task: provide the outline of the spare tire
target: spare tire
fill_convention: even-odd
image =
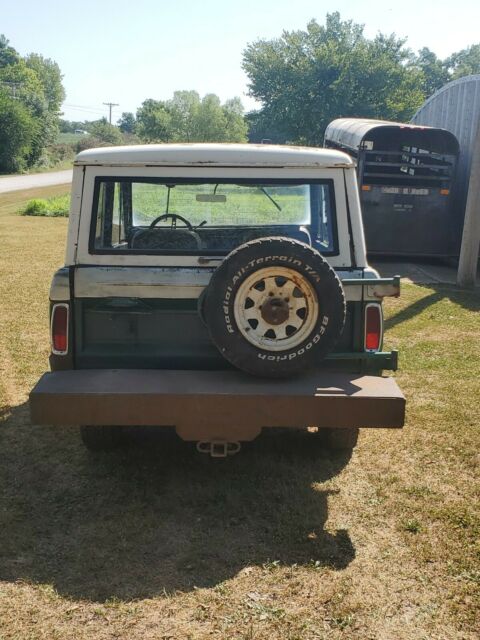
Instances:
[[[269,377],[284,377],[298,373],[318,362],[332,351],[343,330],[345,319],[345,298],[341,282],[334,271],[320,253],[305,243],[284,237],[267,237],[247,242],[230,253],[213,274],[205,294],[203,314],[211,339],[226,359],[239,369],[254,375]]]

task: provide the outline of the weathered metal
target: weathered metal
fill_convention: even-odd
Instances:
[[[256,379],[237,371],[199,371],[151,370],[77,370],[44,374],[30,394],[31,417],[34,424],[144,425],[175,426],[178,434],[185,440],[218,440],[235,441],[250,440],[256,437],[264,427],[383,427],[400,428],[404,423],[405,399],[393,378],[330,372],[313,372],[288,380],[272,380]]]
[[[208,265],[201,268],[144,266],[140,271],[137,267],[127,266],[81,266],[74,271],[75,296],[79,298],[124,297],[179,299],[191,299],[198,298],[208,284],[215,268],[224,258],[215,258],[215,266]],[[358,301],[365,299],[374,299],[380,296],[399,295],[400,278],[379,278],[377,273],[371,268],[363,269],[336,270],[343,284],[347,300]],[[70,296],[69,268],[63,267],[55,274],[50,291],[50,299],[60,301],[67,300]],[[363,292],[359,289],[359,285],[365,285]]]
[[[309,147],[301,147],[274,145],[230,144],[216,144],[161,144],[91,149],[79,153],[74,160],[77,166],[94,165],[121,167],[144,166],[231,167],[290,167],[341,168],[354,166],[351,158],[340,152]]]
[[[454,205],[462,221],[467,198],[472,162],[474,155],[474,147],[476,131],[480,123],[480,73],[463,77],[448,83],[427,99],[414,115],[411,122],[416,125],[445,128],[455,135],[459,143],[459,154],[456,173],[455,190],[453,195]]]

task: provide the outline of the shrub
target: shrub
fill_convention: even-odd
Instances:
[[[48,199],[33,199],[27,202],[24,208],[20,211],[21,215],[51,217],[68,217],[69,213],[70,197],[67,193],[67,195],[53,197]]]
[[[75,152],[74,146],[69,144],[53,144],[45,148],[43,153],[36,165],[37,168],[57,168],[59,165],[67,167],[69,163],[73,163]]]
[[[93,148],[97,148],[103,146],[109,146],[107,143],[103,142],[99,139],[91,135],[81,137],[75,145],[76,154],[87,149]]]

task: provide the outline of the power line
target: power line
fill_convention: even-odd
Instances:
[[[119,104],[117,103],[108,102],[104,102],[103,104],[109,107],[109,122],[111,125],[112,121],[112,107],[117,106],[119,106]]]
[[[63,107],[67,109],[71,109],[77,111],[93,114],[103,115],[104,112],[100,110],[90,109],[91,108],[78,107],[64,104]]]
[[[67,103],[63,103],[63,108],[87,113],[103,115],[104,111],[94,107],[88,106],[76,105]],[[111,113],[119,112],[120,110],[113,109]]]

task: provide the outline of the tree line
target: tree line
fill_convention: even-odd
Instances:
[[[142,143],[207,142],[247,142],[248,125],[245,118],[242,104],[239,98],[228,99],[223,105],[216,94],[207,94],[202,99],[196,91],[175,91],[172,99],[163,101],[151,99],[145,100],[135,114],[128,112],[123,113],[116,126],[109,124],[105,118],[92,122],[78,122],[60,121],[60,130],[66,133],[84,129],[89,135],[81,138],[76,145],[77,151],[94,146]]]
[[[442,60],[426,47],[415,53],[407,47],[405,39],[380,33],[373,38],[366,38],[363,25],[341,18],[339,12],[327,14],[324,25],[312,19],[304,30],[284,31],[280,37],[248,44],[243,52],[243,66],[249,81],[249,94],[260,103],[259,109],[246,114],[238,97],[222,102],[216,94],[201,96],[195,91],[176,91],[170,100],[146,99],[135,113],[125,111],[115,127],[103,119],[93,122],[72,122],[61,120],[59,111],[65,96],[60,69],[55,62],[33,53],[22,58],[4,36],[0,36],[0,172],[24,170],[39,162],[46,147],[54,141],[59,130],[66,132],[84,128],[89,133],[76,144],[77,150],[91,146],[146,142],[256,142],[266,139],[276,142],[322,146],[325,128],[331,120],[340,117],[359,117],[408,121],[428,96],[453,79],[480,72],[480,44],[472,45]]]

